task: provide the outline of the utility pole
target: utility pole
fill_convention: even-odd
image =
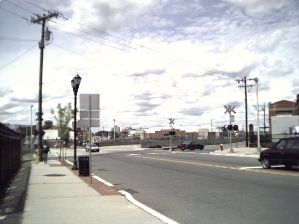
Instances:
[[[41,41],[39,42],[40,54],[40,59],[39,80],[39,85],[38,106],[38,113],[37,111],[38,119],[38,143],[39,161],[42,161],[42,151],[43,145],[42,140],[43,136],[42,123],[42,114],[43,116],[42,109],[42,88],[43,68],[43,53],[45,46],[45,27],[46,21],[54,17],[58,18],[59,13],[56,11],[48,11],[48,14],[38,15],[36,15],[36,18],[31,17],[31,22],[34,23],[40,24],[42,25],[41,36]]]
[[[247,87],[252,87],[252,85],[247,85],[247,78],[246,76],[243,78],[235,80],[240,84],[241,83],[243,83],[243,85],[239,85],[240,88],[244,88],[245,98],[245,127],[246,143],[246,147],[248,147],[249,146],[248,141],[248,114],[247,97]]]
[[[264,125],[263,127],[264,131],[264,134],[266,134],[266,127],[267,129],[266,122],[266,114],[265,113],[266,107],[265,102],[262,108],[263,114],[263,119],[264,123],[263,121]]]

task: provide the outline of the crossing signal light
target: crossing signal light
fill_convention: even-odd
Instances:
[[[227,128],[230,132],[233,128],[233,126],[232,125],[228,125]]]
[[[169,135],[175,135],[175,131],[171,131],[170,130]]]
[[[234,125],[233,128],[233,130],[237,131],[238,129],[238,125]]]

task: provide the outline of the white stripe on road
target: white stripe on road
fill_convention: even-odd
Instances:
[[[242,157],[255,158],[259,158],[259,155],[249,154],[250,155],[244,154],[234,154],[230,153],[228,154],[224,154],[211,152],[208,154],[212,155],[221,156],[225,156],[238,157]]]
[[[252,169],[262,169],[262,166],[255,166],[253,167],[242,167],[238,168],[241,170]]]
[[[130,154],[127,156],[141,156],[141,154]]]
[[[143,204],[136,200],[135,199],[132,195],[125,191],[121,190],[119,192],[124,195],[127,199],[129,201],[135,205],[136,206],[142,209],[155,217],[168,224],[177,224],[179,223],[167,217],[153,209]]]
[[[118,192],[119,192],[126,197],[127,200],[136,206],[142,209],[148,213],[159,219],[164,222],[168,224],[179,224],[179,223],[167,217],[151,208],[145,205],[138,201],[129,193],[123,190],[119,190]],[[113,187],[114,185],[107,181],[93,174],[92,175],[93,177],[99,181],[110,187]]]
[[[115,186],[109,182],[108,182],[101,178],[97,176],[92,173],[92,177],[96,179],[106,185],[110,187],[111,187]]]
[[[252,169],[263,169],[263,167],[261,166],[255,166],[251,167],[242,167],[238,168],[241,170]],[[275,168],[282,168],[285,166],[283,165],[273,165],[270,167]]]

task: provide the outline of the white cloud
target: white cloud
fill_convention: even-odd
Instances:
[[[236,120],[241,124],[244,120],[244,90],[239,90],[235,79],[246,75],[252,77],[258,76],[260,80],[260,102],[274,101],[290,95],[296,88],[293,83],[298,75],[298,29],[297,22],[288,13],[285,21],[270,20],[280,13],[278,9],[282,9],[288,5],[275,1],[276,7],[272,1],[244,1],[228,0],[223,5],[223,2],[204,4],[204,1],[176,1],[176,5],[169,1],[139,1],[135,0],[117,1],[88,1],[78,0],[71,3],[65,12],[70,13],[70,20],[65,22],[69,26],[62,29],[77,34],[69,35],[53,29],[54,37],[53,44],[46,47],[45,52],[43,89],[44,95],[44,119],[51,119],[50,108],[56,108],[58,103],[73,102],[73,94],[70,81],[78,72],[82,78],[79,93],[99,93],[101,97],[101,124],[107,128],[112,126],[114,118],[121,127],[131,126],[136,127],[167,127],[169,117],[174,117],[180,126],[195,126],[209,127],[212,119],[215,126],[225,124],[228,119],[224,112],[223,106],[229,102],[241,106],[237,108]],[[27,114],[21,110],[27,111],[30,104],[29,100],[37,99],[39,53],[36,49],[33,55],[0,72],[1,89],[0,94],[4,96],[0,106],[2,119],[13,122],[10,112],[14,111],[19,114],[18,121],[29,122]],[[253,89],[249,96],[250,112],[254,114],[255,95]],[[88,33],[78,32],[78,22],[86,25]],[[10,84],[6,91],[2,91],[3,80]],[[98,32],[93,28],[114,33],[113,36]],[[23,98],[24,104],[16,105],[12,98],[16,101]],[[51,26],[63,28],[58,23]],[[258,17],[267,13],[268,18]],[[125,39],[120,35],[127,31]],[[280,92],[280,81],[284,90]],[[249,16],[257,15],[258,19]],[[246,11],[247,16],[239,7]],[[254,121],[255,117],[249,118]],[[22,84],[26,80],[26,85]]]
[[[289,6],[293,1],[291,0],[270,0],[272,1],[266,0],[249,0],[251,1],[245,0],[223,0],[225,1],[236,5],[244,9],[247,13],[248,14],[253,16],[260,15],[264,15],[269,13],[273,11],[277,11]]]
[[[147,8],[157,2],[156,0],[147,0],[143,1],[133,0],[125,0],[121,1],[115,0],[100,0],[102,1],[94,0],[87,1],[83,0],[72,1],[69,8],[73,11],[72,20],[78,23],[88,24],[89,26],[97,28],[104,31],[115,31],[120,29],[124,25],[132,21],[133,18]]]

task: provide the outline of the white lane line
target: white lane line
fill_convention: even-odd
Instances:
[[[134,198],[132,195],[127,192],[123,190],[121,190],[117,192],[119,192],[126,197],[127,200],[136,206],[142,209],[150,214],[166,223],[171,224],[179,224],[179,223],[167,217],[145,205],[135,199]],[[106,185],[110,187],[113,187],[114,185],[103,179],[93,174],[92,175],[93,177]]]
[[[119,192],[125,196],[127,200],[134,204],[136,206],[142,209],[155,217],[168,224],[177,224],[179,223],[169,218],[153,209],[141,203],[135,199],[132,195],[125,191],[121,190]]]
[[[130,155],[126,155],[129,156],[141,156],[141,154],[128,154]]]
[[[251,167],[242,167],[238,168],[239,170],[254,169],[263,169],[263,167],[261,166],[255,166]],[[274,165],[270,167],[274,168],[282,168],[285,166],[281,165]]]
[[[259,158],[259,155],[249,154],[250,155],[244,154],[223,154],[211,152],[208,154],[212,155],[221,156],[240,157],[256,158]]]
[[[109,182],[108,182],[101,178],[97,176],[92,173],[92,177],[96,179],[106,185],[110,187],[111,187],[115,186]]]
[[[262,169],[262,166],[256,166],[254,167],[243,167],[237,168],[240,170],[253,169]]]

